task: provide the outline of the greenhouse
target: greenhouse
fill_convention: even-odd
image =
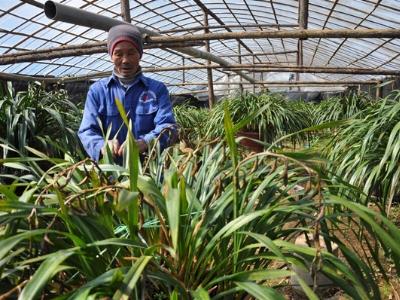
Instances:
[[[400,299],[400,18],[400,1],[394,0],[267,0],[144,0],[0,0],[0,299],[194,299]]]

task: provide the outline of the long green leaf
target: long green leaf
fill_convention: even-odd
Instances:
[[[75,252],[71,251],[67,251],[61,250],[51,255],[42,263],[33,276],[22,291],[18,298],[20,300],[28,300],[35,299],[39,295],[43,288],[50,279],[56,274],[59,269],[61,263]]]
[[[262,300],[284,300],[285,298],[280,294],[272,288],[266,286],[262,286],[252,282],[235,282],[236,285],[247,292],[251,295],[257,299]]]
[[[144,269],[148,263],[152,258],[151,256],[141,256],[135,263],[131,268],[125,278],[123,282],[121,287],[117,290],[113,297],[113,300],[126,300],[130,299],[131,294],[134,289],[136,284],[142,273]]]

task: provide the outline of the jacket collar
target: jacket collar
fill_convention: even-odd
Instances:
[[[133,85],[138,83],[139,81],[143,83],[147,88],[148,86],[148,81],[146,77],[144,76],[142,72],[140,72],[135,79]],[[119,81],[117,77],[113,72],[111,76],[108,77],[107,82],[107,86],[110,87],[112,83],[113,84],[119,84]]]

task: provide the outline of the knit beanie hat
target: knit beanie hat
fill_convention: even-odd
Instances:
[[[115,47],[118,43],[123,41],[130,42],[136,48],[140,55],[140,58],[143,54],[143,43],[141,34],[137,27],[133,25],[127,24],[122,24],[114,26],[109,30],[108,35],[107,41],[108,53],[112,55]]]

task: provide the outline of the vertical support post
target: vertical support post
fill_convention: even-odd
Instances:
[[[380,99],[382,96],[383,89],[382,86],[379,86],[384,82],[380,81],[379,81],[375,87],[376,91],[376,99]]]
[[[241,45],[239,41],[238,42],[238,62],[241,66],[242,62],[241,49]],[[243,85],[241,82],[239,85],[240,93],[243,94]],[[240,83],[242,80],[242,78],[240,78]]]
[[[121,0],[121,15],[124,21],[130,23],[131,23],[131,19],[130,10],[129,0]]]
[[[264,71],[260,73],[262,74],[260,75],[261,77],[261,82],[264,82]],[[261,87],[260,85],[260,91],[264,92],[264,87],[265,89],[264,83]]]
[[[298,47],[297,56],[297,66],[302,67],[303,65],[303,40],[299,39],[298,42],[297,49]],[[298,72],[296,72],[295,77],[295,81],[299,81],[300,79],[300,73]],[[301,88],[299,86],[298,88],[299,92]]]
[[[228,86],[228,94],[230,94],[231,86],[231,78],[230,73],[227,74]]]
[[[214,105],[215,101],[213,82],[212,69],[208,67],[211,65],[211,61],[207,60],[207,70],[208,90],[208,101],[210,110]],[[209,33],[208,22],[208,15],[206,11],[204,11],[204,27],[205,25],[204,31],[206,34]],[[210,44],[209,40],[207,40],[205,46],[206,52],[210,52]]]
[[[300,30],[304,30],[308,28],[308,0],[299,0],[299,1],[298,22]],[[303,59],[303,39],[299,39],[298,41],[297,48],[297,66],[301,66],[301,68],[304,64]],[[300,77],[300,73],[296,73],[296,81],[299,81]],[[298,87],[298,90],[300,90],[300,87]]]
[[[255,82],[253,84],[253,94],[255,94],[255,90],[256,86],[255,88]],[[255,64],[255,56],[253,56],[253,67]],[[255,73],[253,70],[253,76],[254,82],[255,80]]]
[[[300,30],[307,29],[308,27],[308,0],[299,0],[299,14],[298,18],[299,28]]]
[[[185,68],[184,68],[182,70],[182,82],[185,83]],[[182,63],[183,67],[186,67],[185,66],[185,57],[182,57]]]

